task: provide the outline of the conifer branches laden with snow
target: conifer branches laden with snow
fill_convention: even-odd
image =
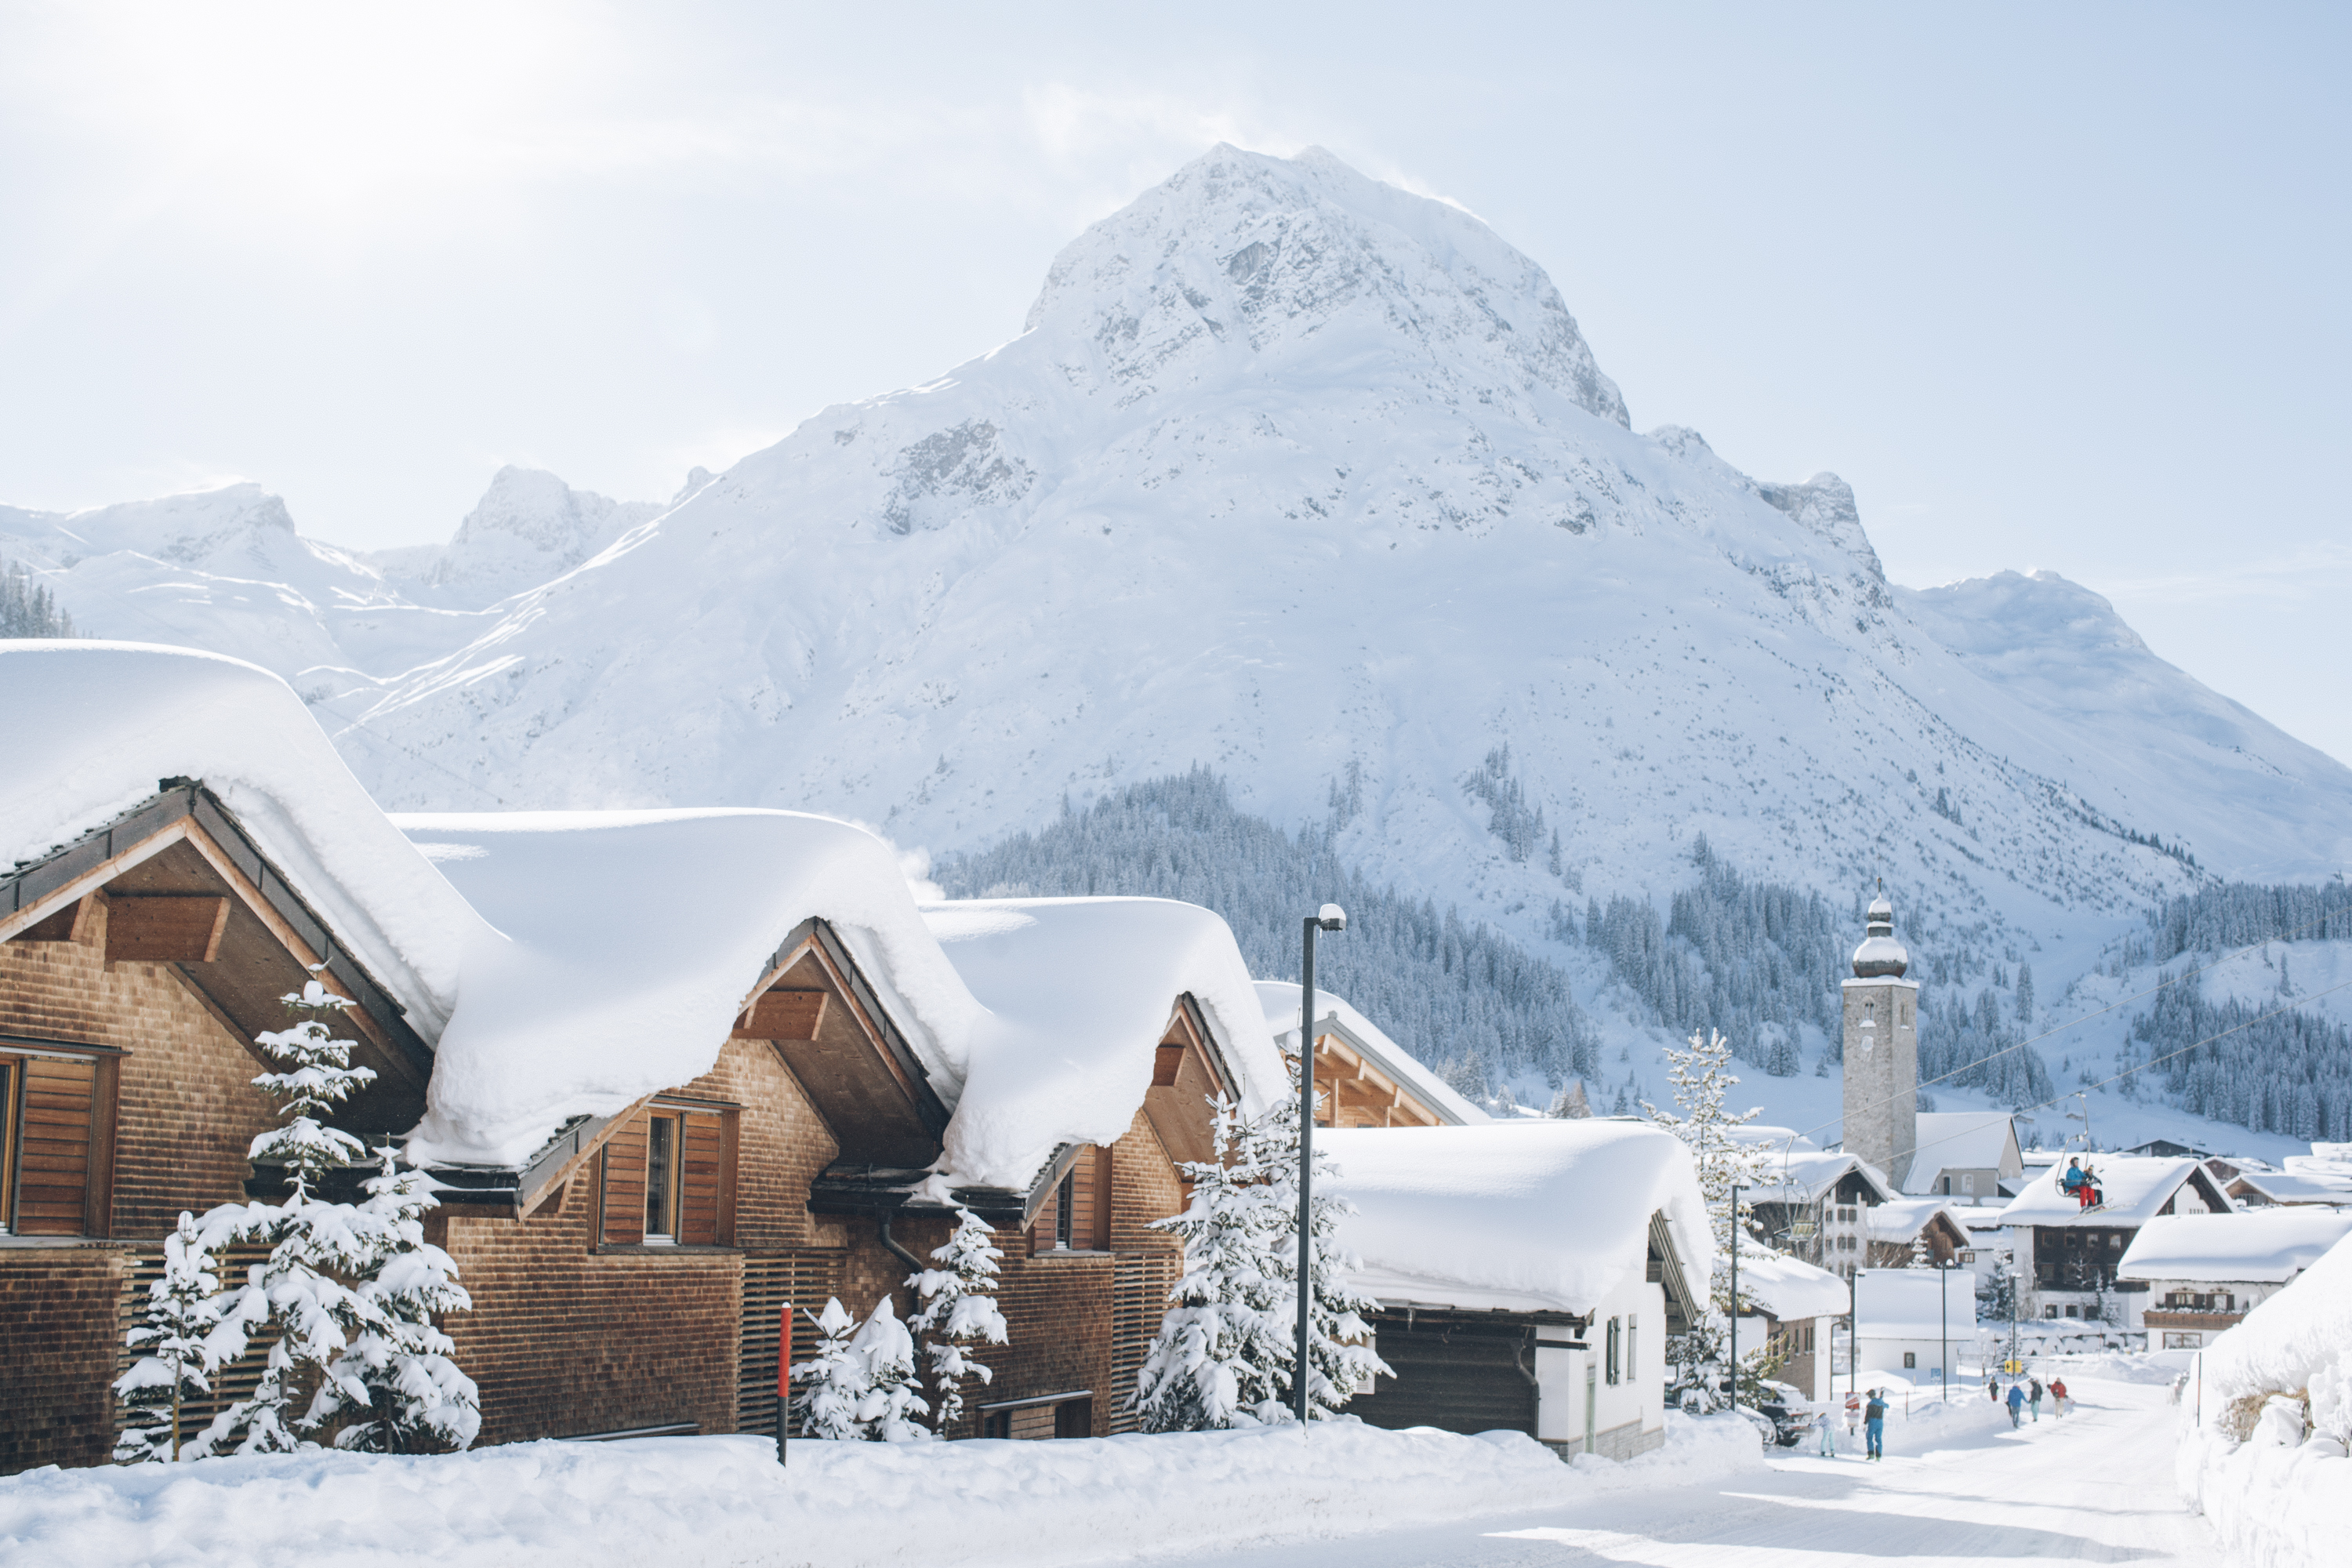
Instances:
[[[1136,1404],[1148,1431],[1199,1430],[1278,1423],[1293,1419],[1298,1233],[1299,1107],[1294,1092],[1252,1120],[1223,1100],[1214,1108],[1217,1160],[1183,1166],[1195,1189],[1185,1214],[1155,1223],[1182,1239],[1186,1267],[1139,1378]],[[1375,1373],[1390,1372],[1370,1347],[1372,1333],[1365,1317],[1377,1304],[1355,1290],[1349,1279],[1358,1261],[1336,1245],[1336,1229],[1353,1207],[1338,1195],[1318,1195],[1312,1201],[1309,1226],[1309,1316],[1307,1384],[1309,1420],[1328,1419]],[[1328,1156],[1318,1152],[1318,1175],[1337,1173]]]
[[[1644,1100],[1640,1109],[1652,1121],[1685,1143],[1691,1153],[1718,1250],[1728,1252],[1733,1222],[1731,1187],[1752,1188],[1769,1165],[1769,1147],[1737,1140],[1733,1133],[1760,1113],[1760,1107],[1735,1114],[1725,1110],[1725,1097],[1740,1080],[1727,1070],[1732,1055],[1731,1042],[1718,1031],[1709,1030],[1703,1036],[1694,1032],[1682,1050],[1669,1047],[1664,1052],[1680,1115],[1663,1110]],[[1738,1211],[1745,1215],[1749,1205],[1742,1198]]]
[[[908,1280],[921,1304],[908,1327],[922,1336],[939,1400],[932,1429],[944,1437],[951,1434],[963,1411],[962,1380],[975,1375],[984,1385],[992,1381],[992,1369],[971,1357],[970,1347],[984,1342],[1006,1343],[1009,1332],[994,1296],[1003,1255],[987,1223],[967,1210],[958,1210],[957,1226],[949,1241],[930,1254],[943,1268],[923,1270]]]
[[[816,1357],[793,1368],[793,1382],[803,1385],[792,1401],[804,1436],[835,1440],[920,1441],[931,1436],[918,1421],[929,1406],[919,1395],[914,1342],[886,1293],[863,1325],[858,1325],[835,1297],[820,1313],[808,1314],[822,1336]]]
[[[399,1172],[389,1146],[361,1205],[323,1202],[314,1194],[329,1173],[366,1153],[362,1142],[320,1120],[376,1075],[349,1063],[352,1041],[335,1039],[327,1022],[352,1004],[326,991],[314,972],[303,991],[282,999],[300,1018],[294,1026],[257,1037],[279,1068],[253,1081],[279,1103],[285,1123],[256,1137],[249,1152],[257,1165],[282,1165],[291,1190],[283,1204],[228,1204],[182,1223],[166,1246],[164,1278],[151,1291],[150,1324],[129,1336],[132,1348],[157,1347],[117,1385],[138,1412],[117,1449],[120,1458],[157,1457],[166,1425],[152,1417],[163,1389],[204,1391],[213,1370],[243,1355],[255,1331],[275,1332],[253,1393],[224,1408],[193,1441],[174,1441],[177,1456],[289,1452],[316,1446],[311,1435],[331,1430],[339,1447],[409,1452],[467,1447],[479,1429],[478,1390],[449,1359],[450,1342],[431,1321],[435,1314],[470,1307],[446,1253],[425,1241],[421,1215],[436,1203],[419,1171]],[[271,1249],[239,1288],[216,1292],[209,1253],[234,1242],[262,1243]],[[299,1416],[294,1408],[307,1391],[312,1397]]]
[[[147,1352],[111,1386],[126,1408],[127,1418],[111,1457],[120,1463],[182,1460],[184,1436],[183,1409],[186,1398],[210,1394],[211,1378],[225,1359],[214,1337],[220,1325],[221,1307],[210,1242],[190,1213],[182,1212],[173,1234],[165,1238],[163,1273],[151,1284],[142,1324],[129,1331],[127,1346]]]

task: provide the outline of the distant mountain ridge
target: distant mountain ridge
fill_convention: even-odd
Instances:
[[[1676,426],[1641,434],[1543,270],[1465,212],[1371,182],[1319,151],[1286,161],[1219,147],[1076,239],[1054,262],[1020,338],[922,386],[824,410],[779,443],[659,506],[585,496],[551,477],[505,470],[449,545],[365,557],[300,539],[253,487],[161,502],[174,526],[0,511],[0,553],[45,564],[63,605],[91,632],[217,646],[289,673],[389,806],[782,804],[854,816],[911,845],[977,850],[1099,795],[1207,765],[1228,782],[1235,806],[1279,824],[1329,823],[1334,854],[1369,878],[1555,947],[1549,908],[1621,893],[1664,904],[1689,882],[1696,837],[1755,878],[1822,892],[1835,908],[1883,876],[1916,943],[2033,955],[2053,993],[2111,936],[2207,877],[2314,880],[2352,859],[2352,773],[2154,658],[2095,595],[2044,574],[1916,592],[1890,585],[1843,480],[1757,481]]]

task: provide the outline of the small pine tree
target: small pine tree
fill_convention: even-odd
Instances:
[[[868,1439],[895,1443],[924,1440],[931,1435],[917,1420],[929,1408],[919,1394],[914,1343],[904,1324],[898,1319],[891,1298],[886,1293],[857,1333],[850,1348],[862,1360],[865,1385],[855,1413],[860,1436]]]
[[[2022,1024],[2031,1022],[2034,1016],[2035,1005],[2035,994],[2030,963],[2021,962],[2016,981],[2015,994],[2015,1009],[2018,1021]]]
[[[289,1452],[313,1446],[297,1432],[313,1423],[290,1415],[301,1383],[324,1382],[355,1331],[390,1326],[381,1308],[341,1281],[364,1277],[378,1258],[375,1228],[349,1205],[319,1202],[310,1194],[331,1170],[365,1156],[362,1141],[318,1120],[376,1076],[371,1069],[349,1066],[352,1041],[334,1039],[326,1022],[353,1004],[326,992],[314,971],[303,992],[280,998],[299,1020],[287,1030],[262,1033],[257,1043],[287,1070],[258,1075],[253,1082],[278,1102],[286,1123],[257,1137],[248,1152],[255,1164],[283,1164],[291,1192],[283,1205],[225,1205],[205,1215],[206,1231],[232,1240],[265,1242],[272,1247],[268,1259],[250,1268],[247,1284],[223,1307],[222,1324],[247,1331],[267,1323],[279,1331],[252,1395],[222,1411],[198,1440],[201,1453],[216,1453],[231,1444],[239,1454]]]
[[[337,1447],[373,1452],[415,1453],[467,1448],[479,1431],[478,1388],[450,1360],[454,1343],[433,1323],[435,1314],[471,1309],[470,1297],[456,1281],[457,1268],[443,1249],[424,1240],[423,1214],[438,1204],[421,1170],[399,1170],[393,1147],[380,1147],[381,1173],[363,1184],[369,1196],[357,1212],[367,1219],[373,1257],[368,1278],[358,1286],[358,1295],[381,1311],[382,1323],[362,1325],[330,1368],[304,1424],[314,1429],[341,1415],[350,1420],[336,1435]]]
[[[1185,1163],[1183,1171],[1194,1188],[1185,1213],[1154,1223],[1181,1241],[1186,1272],[1170,1293],[1171,1302],[1140,1370],[1134,1401],[1146,1432],[1167,1432],[1246,1426],[1278,1418],[1281,1406],[1274,1370],[1289,1353],[1270,1316],[1278,1300],[1280,1271],[1270,1254],[1289,1233],[1281,1217],[1271,1213],[1265,1195],[1265,1173],[1253,1164],[1238,1106],[1221,1098],[1213,1112],[1214,1161]]]
[[[1935,1267],[1930,1246],[1927,1237],[1927,1227],[1923,1225],[1921,1229],[1912,1237],[1908,1259],[1906,1266],[1910,1268],[1931,1268]]]
[[[926,1337],[925,1349],[939,1398],[933,1430],[947,1436],[961,1419],[963,1405],[962,1380],[974,1375],[984,1384],[992,1381],[992,1369],[971,1358],[967,1347],[982,1342],[1006,1343],[1009,1332],[993,1294],[1003,1255],[987,1223],[967,1210],[958,1210],[958,1226],[947,1243],[930,1254],[944,1268],[924,1270],[908,1279],[922,1304],[908,1326]]]
[[[851,1343],[855,1322],[836,1299],[829,1299],[822,1313],[805,1313],[822,1336],[815,1357],[793,1366],[791,1376],[797,1385],[792,1403],[804,1436],[841,1441],[859,1437],[856,1412],[866,1389],[862,1358]]]
[[[1378,1303],[1355,1289],[1349,1280],[1360,1261],[1338,1246],[1336,1232],[1346,1216],[1356,1212],[1350,1202],[1319,1184],[1310,1203],[1308,1258],[1307,1409],[1309,1420],[1328,1419],[1344,1405],[1362,1382],[1375,1373],[1392,1373],[1370,1347],[1372,1332],[1363,1314],[1376,1310]],[[1283,1219],[1275,1239],[1269,1279],[1276,1288],[1272,1314],[1287,1328],[1277,1381],[1294,1390],[1284,1402],[1284,1419],[1295,1414],[1296,1304],[1297,1297],[1297,1233],[1300,1106],[1297,1089],[1301,1060],[1291,1058],[1292,1091],[1243,1128],[1242,1159],[1264,1173],[1260,1201]],[[1315,1153],[1315,1174],[1325,1179],[1339,1174],[1328,1153]]]
[[[182,1212],[174,1233],[165,1238],[163,1273],[151,1285],[144,1324],[129,1331],[128,1345],[149,1352],[113,1384],[113,1391],[127,1407],[128,1420],[111,1456],[118,1463],[177,1462],[183,1458],[182,1412],[184,1397],[210,1393],[210,1377],[221,1363],[210,1337],[220,1322],[219,1286],[209,1246],[192,1214]]]
[[[1552,1102],[1548,1114],[1554,1119],[1590,1119],[1594,1115],[1586,1095],[1583,1082],[1578,1079],[1562,1089]]]
[[[1688,1406],[1715,1409],[1727,1347],[1729,1314],[1741,1310],[1741,1303],[1731,1299],[1726,1262],[1735,1226],[1740,1230],[1744,1248],[1756,1247],[1748,1223],[1749,1205],[1744,1197],[1734,1204],[1732,1188],[1752,1188],[1769,1165],[1769,1148],[1738,1141],[1734,1131],[1760,1113],[1760,1107],[1736,1115],[1724,1110],[1725,1097],[1740,1080],[1727,1070],[1731,1044],[1719,1031],[1710,1030],[1703,1037],[1694,1032],[1684,1049],[1664,1052],[1679,1115],[1664,1111],[1644,1100],[1642,1109],[1651,1121],[1684,1142],[1689,1150],[1708,1212],[1717,1257],[1706,1320],[1669,1341],[1666,1358],[1681,1370],[1673,1388]],[[1753,1380],[1745,1357],[1738,1375]]]

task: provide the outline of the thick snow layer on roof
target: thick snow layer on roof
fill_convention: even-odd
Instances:
[[[1976,1329],[1976,1275],[1968,1268],[1861,1269],[1854,1279],[1854,1309],[1859,1336],[1864,1339],[1937,1339],[1947,1334],[1955,1341],[1973,1338]]]
[[[2220,1426],[2233,1401],[2245,1395],[2307,1393],[2314,1426],[2343,1441],[2352,1437],[2352,1241],[2341,1241],[2329,1249],[2287,1286],[2254,1308],[2242,1321],[2219,1337],[2203,1353],[2201,1411],[2208,1430]]]
[[[2329,1209],[2273,1209],[2231,1215],[2158,1215],[2141,1227],[2117,1268],[2119,1278],[2147,1280],[2284,1282],[2312,1265],[2352,1231],[2352,1214]]]
[[[2294,1205],[2352,1205],[2352,1177],[2327,1173],[2298,1171],[2269,1171],[2242,1170],[2236,1180],[2246,1184],[2275,1204]]]
[[[1151,1083],[1156,1049],[1180,995],[1190,993],[1198,1004],[1247,1106],[1255,1110],[1289,1078],[1266,1030],[1244,962],[1223,918],[1196,905],[1144,897],[957,901],[923,907],[928,930],[982,1009],[970,1033],[964,1088],[946,1136],[945,1163],[955,1182],[1026,1189],[1059,1145],[1111,1142],[1127,1131]]]
[[[184,648],[101,641],[0,641],[0,728],[8,762],[0,770],[0,865],[40,857],[156,795],[162,777],[196,777],[217,796],[343,943],[408,1011],[411,1024],[429,1040],[441,1030],[457,998],[463,952],[487,930],[436,868],[395,830],[344,764],[300,699],[280,678],[243,661]]]
[[[1946,1170],[2000,1169],[2005,1164],[2012,1135],[2011,1114],[2001,1111],[1920,1113],[1916,1120],[1915,1156],[1904,1190],[1918,1195],[1932,1192],[1940,1173]]]
[[[1827,1315],[1843,1315],[1850,1303],[1846,1280],[1788,1254],[1750,1249],[1743,1243],[1738,1259],[1738,1289],[1741,1299],[1782,1322]]]
[[[1895,1198],[1864,1209],[1864,1218],[1870,1240],[1906,1245],[1928,1226],[1934,1215],[1942,1214],[1963,1238],[1969,1235],[1964,1212],[1942,1198]]]
[[[1458,1124],[1477,1124],[1493,1120],[1486,1111],[1472,1104],[1349,1004],[1318,986],[1316,1008],[1318,1021],[1336,1016],[1341,1026],[1366,1045],[1374,1063],[1441,1115]],[[1299,1022],[1302,986],[1294,982],[1259,981],[1255,984],[1268,1031],[1278,1040],[1287,1041],[1285,1049],[1295,1051]]]
[[[2002,1212],[2004,1224],[2050,1226],[2076,1224],[2108,1226],[2143,1223],[2153,1217],[2200,1166],[2192,1158],[2096,1154],[2084,1158],[2103,1197],[2096,1214],[2084,1215],[2076,1198],[2057,1185],[2067,1165],[2061,1161],[2033,1178]]]
[[[1358,1285],[1382,1301],[1464,1309],[1588,1312],[1646,1258],[1645,1239],[1652,1215],[1664,1212],[1689,1287],[1702,1300],[1707,1291],[1713,1243],[1690,1155],[1679,1140],[1631,1121],[1546,1119],[1460,1127],[1318,1131],[1315,1142],[1333,1155],[1340,1173],[1325,1187],[1349,1198],[1360,1212],[1342,1225],[1339,1239],[1363,1260]]]
[[[1874,1185],[1883,1199],[1893,1196],[1893,1190],[1882,1173],[1857,1156],[1841,1152],[1774,1144],[1759,1175],[1759,1184],[1743,1200],[1755,1203],[1810,1204],[1821,1201],[1848,1173],[1858,1172]]]
[[[646,1095],[687,1083],[712,1067],[765,963],[801,921],[821,917],[843,935],[946,1102],[954,1103],[969,1040],[982,1013],[926,929],[893,851],[871,833],[830,818],[776,810],[710,810],[407,816],[394,819],[495,928],[467,948],[460,1003],[441,1040],[424,1118],[410,1144],[415,1159],[511,1165],[528,1157],[570,1116],[614,1114]]]

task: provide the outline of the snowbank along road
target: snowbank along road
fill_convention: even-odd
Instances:
[[[2006,1422],[1889,1420],[1887,1460],[1777,1457],[1765,1474],[1746,1473],[1727,1483],[1611,1497],[1530,1514],[1189,1559],[1223,1568],[1445,1568],[1454,1565],[1638,1564],[1645,1568],[1819,1568],[1876,1560],[1925,1568],[1945,1563],[2129,1563],[2148,1565],[2220,1565],[2223,1560],[2205,1521],[2187,1512],[2170,1485],[2179,1424],[2163,1387],[2071,1380],[2079,1402],[2072,1414],[2011,1431]]]

